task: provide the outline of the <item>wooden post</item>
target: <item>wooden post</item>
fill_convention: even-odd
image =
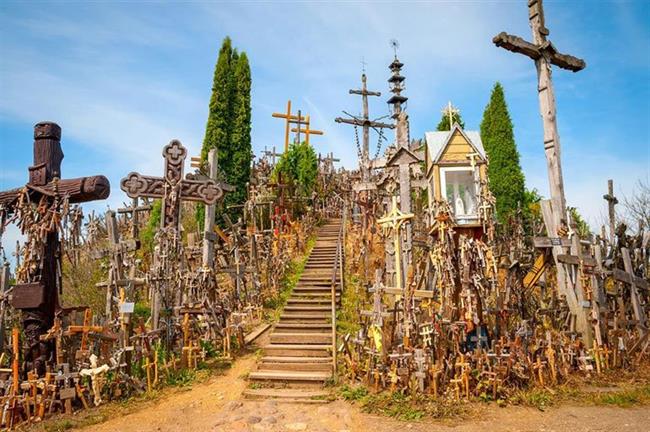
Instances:
[[[538,78],[538,89],[540,112],[542,117],[544,136],[544,147],[546,156],[551,200],[554,208],[553,215],[558,226],[566,209],[561,162],[560,142],[556,119],[556,108],[552,77],[551,64],[575,72],[582,70],[586,65],[584,61],[572,56],[558,53],[553,44],[546,39],[550,32],[545,25],[545,21],[542,0],[528,0],[529,19],[533,37],[533,44],[518,37],[503,32],[493,38],[495,45],[516,53],[524,54],[535,61]]]
[[[618,199],[614,195],[614,191],[613,180],[609,178],[608,183],[608,193],[602,196],[607,201],[608,205],[609,239],[610,247],[614,248],[615,240],[616,220],[615,209],[615,205],[618,204]]]

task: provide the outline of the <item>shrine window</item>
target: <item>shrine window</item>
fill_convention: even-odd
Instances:
[[[441,181],[441,189],[447,202],[449,203],[458,224],[475,222],[478,217],[478,193],[474,176],[474,170],[469,167],[450,167],[448,168],[442,168],[440,173]]]

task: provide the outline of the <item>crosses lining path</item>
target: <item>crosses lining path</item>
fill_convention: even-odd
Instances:
[[[283,312],[270,337],[270,344],[264,347],[264,356],[258,361],[257,370],[248,374],[251,381],[268,383],[275,388],[250,389],[245,392],[246,397],[260,397],[309,401],[313,397],[328,394],[321,389],[323,385],[333,374],[332,339],[333,329],[332,314],[332,275],[336,264],[337,240],[341,226],[340,220],[331,220],[318,230],[316,243],[309,257],[304,270],[285,307]],[[337,304],[340,296],[338,270],[335,276]]]

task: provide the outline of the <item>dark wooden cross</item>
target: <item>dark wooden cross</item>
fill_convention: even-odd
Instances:
[[[533,44],[519,37],[502,32],[493,38],[493,42],[497,47],[501,47],[512,52],[523,54],[535,61],[538,79],[538,91],[544,131],[544,142],[550,186],[550,192],[553,205],[558,207],[553,212],[563,217],[566,206],[561,165],[559,133],[557,129],[555,99],[551,75],[552,73],[551,64],[576,73],[586,67],[584,60],[568,55],[559,53],[555,47],[547,38],[550,32],[545,25],[545,21],[542,0],[528,0],[529,19],[533,37]]]
[[[58,295],[60,287],[61,249],[58,231],[54,230],[46,234],[40,267],[29,270],[28,280],[15,286],[12,301],[14,307],[22,310],[22,320],[27,348],[25,359],[25,370],[35,370],[40,374],[45,373],[45,364],[53,350],[52,344],[40,341],[40,336],[53,326],[55,314],[60,308]],[[110,182],[103,175],[70,179],[61,179],[61,163],[64,156],[61,146],[61,128],[54,122],[43,122],[35,125],[33,151],[34,165],[29,168],[29,182],[22,188],[0,192],[0,206],[4,206],[10,212],[14,211],[23,190],[28,192],[31,202],[38,203],[44,196],[48,202],[53,202],[56,197],[67,197],[70,203],[80,203],[108,198],[110,191]]]
[[[615,240],[616,220],[615,209],[615,205],[618,204],[618,199],[614,195],[614,191],[613,180],[609,178],[608,183],[608,193],[602,197],[608,202],[609,231],[609,239],[610,247],[614,247]]]
[[[139,237],[139,213],[143,212],[147,213],[151,211],[152,207],[148,200],[144,200],[144,205],[139,205],[139,198],[132,198],[132,206],[126,206],[117,210],[117,213],[121,215],[130,215],[131,227],[131,234],[132,238],[137,240]]]
[[[199,180],[183,179],[184,162],[188,152],[179,140],[173,140],[164,148],[162,153],[165,160],[164,177],[144,176],[136,172],[132,172],[122,179],[120,187],[131,198],[141,197],[152,198],[159,198],[163,200],[161,224],[162,228],[172,228],[180,231],[180,224],[181,204],[183,200],[201,202],[205,204],[215,204],[223,195],[223,191],[215,180],[207,178]]]
[[[370,127],[376,130],[384,128],[393,129],[395,125],[380,122],[375,120],[371,121],[369,117],[368,96],[381,96],[381,92],[371,91],[367,89],[367,79],[365,73],[362,74],[362,87],[360,90],[350,89],[349,94],[362,95],[362,117],[358,117],[348,114],[352,119],[337,117],[334,121],[338,123],[350,124],[356,126],[361,126],[363,130],[362,151],[360,165],[362,172],[362,177],[363,181],[368,181],[369,175],[369,135]]]

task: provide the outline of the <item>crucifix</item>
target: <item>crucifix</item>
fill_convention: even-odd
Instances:
[[[362,181],[367,182],[369,179],[369,132],[371,127],[376,130],[384,128],[393,129],[395,125],[380,122],[375,120],[371,121],[369,117],[368,96],[381,96],[381,92],[371,91],[367,89],[367,78],[364,72],[361,78],[363,87],[359,90],[350,89],[349,94],[362,95],[362,116],[360,117],[349,115],[352,119],[343,118],[339,117],[335,118],[335,122],[339,123],[350,124],[356,127],[361,126],[363,130],[363,136],[362,143],[360,167],[362,171]]]
[[[559,53],[555,47],[547,38],[550,32],[546,27],[542,0],[528,0],[529,20],[533,37],[533,44],[519,37],[502,32],[493,38],[493,44],[513,52],[522,54],[534,60],[537,71],[539,100],[544,132],[544,146],[546,155],[551,197],[557,224],[564,213],[566,206],[561,165],[559,133],[557,129],[555,99],[553,86],[551,64],[576,73],[586,67],[584,60],[568,55]]]
[[[164,147],[162,154],[165,159],[164,177],[144,176],[136,172],[132,172],[122,179],[120,187],[131,198],[141,197],[152,198],[158,198],[163,200],[161,224],[161,228],[172,228],[180,231],[180,212],[182,200],[201,202],[208,205],[216,203],[223,195],[223,189],[212,179],[195,180],[183,179],[184,162],[188,152],[179,140],[173,140]]]
[[[164,177],[144,176],[133,171],[121,180],[121,188],[130,198],[141,197],[162,199],[162,205],[161,230],[168,230],[172,232],[171,244],[167,244],[168,250],[160,250],[155,258],[159,264],[174,254],[175,245],[180,245],[180,226],[181,204],[183,200],[201,202],[207,205],[214,204],[222,197],[224,192],[221,186],[214,179],[195,179],[183,178],[184,163],[187,151],[178,140],[173,140],[164,147],[162,154],[165,159]],[[161,268],[161,279],[156,278],[160,284],[154,293],[153,308],[153,321],[154,329],[158,329],[159,309],[159,300],[172,301],[167,296],[173,295],[169,290],[170,286],[173,290],[177,286],[167,277],[174,274],[171,268]],[[178,265],[178,261],[172,258],[170,262]],[[180,302],[180,295],[175,295],[176,300]]]
[[[320,136],[324,135],[324,132],[317,130],[312,130],[310,127],[310,117],[311,116],[307,115],[304,122],[305,128],[301,128],[300,111],[298,111],[298,120],[296,120],[297,124],[297,127],[291,129],[291,132],[297,133],[297,140],[300,144],[300,134],[303,133],[305,134],[305,141],[308,146],[310,142],[310,135],[320,135]]]
[[[27,349],[25,357],[26,370],[36,370],[39,375],[44,374],[46,363],[53,350],[52,344],[40,341],[40,336],[53,326],[55,314],[60,308],[58,295],[61,288],[61,248],[58,230],[55,225],[39,235],[45,238],[35,238],[31,230],[28,234],[27,244],[41,244],[42,249],[37,252],[39,260],[38,265],[23,272],[14,288],[12,303],[15,308],[22,310],[22,319]],[[26,195],[32,203],[42,203],[51,206],[56,204],[60,198],[67,198],[70,203],[80,203],[108,198],[110,191],[110,182],[103,175],[70,179],[61,179],[61,163],[64,157],[60,142],[62,129],[54,122],[43,122],[35,125],[33,150],[34,164],[29,170],[29,181],[23,188],[0,192],[0,206],[13,213]]]
[[[289,139],[290,127],[291,123],[296,121],[300,122],[306,119],[300,115],[300,111],[297,115],[291,115],[291,100],[288,100],[287,105],[287,109],[286,113],[272,113],[272,117],[285,119],[285,133],[284,152],[287,153],[289,146]]]
[[[618,204],[618,199],[614,195],[613,179],[608,179],[608,193],[602,197],[607,201],[608,205],[609,229],[609,239],[610,247],[614,248],[615,240],[616,220],[615,209],[615,205]]]

